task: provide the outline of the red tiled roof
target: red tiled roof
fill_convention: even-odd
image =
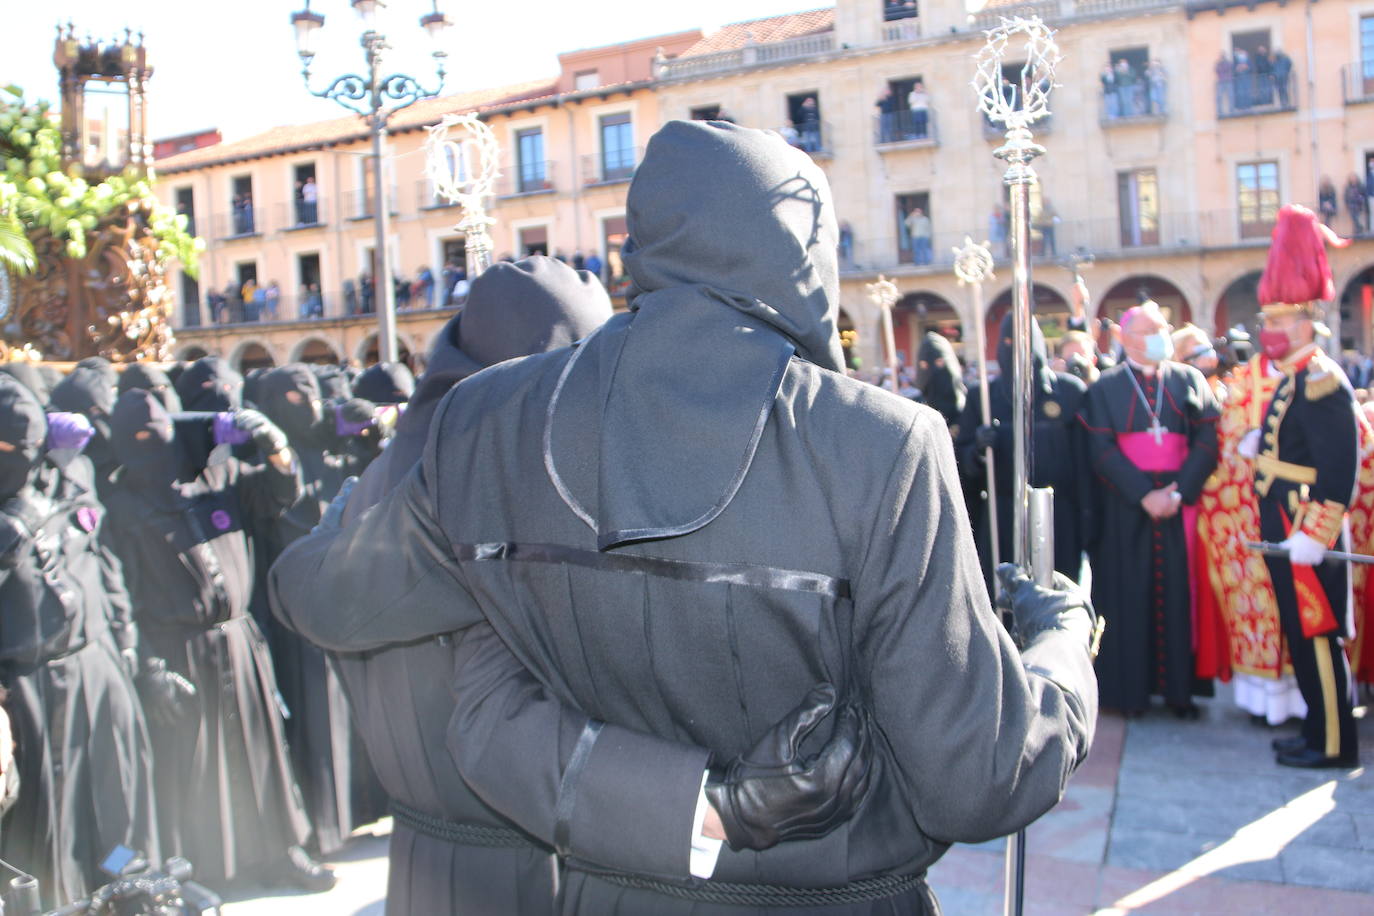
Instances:
[[[360,140],[370,136],[361,116],[348,116],[304,124],[280,126],[250,137],[185,152],[157,161],[157,171],[166,174],[214,165],[286,153],[298,150]],[[437,123],[443,115],[468,111],[479,111],[554,95],[556,84],[554,79],[541,79],[502,87],[444,96],[419,102],[401,111],[389,124],[389,130],[398,131]]]
[[[770,43],[833,30],[835,10],[828,8],[770,17],[727,25],[722,27],[695,44],[679,55],[679,59],[699,55],[738,49],[752,42],[757,44]]]

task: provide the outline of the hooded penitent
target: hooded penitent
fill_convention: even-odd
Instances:
[[[91,422],[95,435],[85,448],[85,453],[99,471],[108,471],[114,460],[110,450],[111,429],[110,417],[115,401],[115,393],[104,374],[97,369],[77,366],[50,394],[51,409],[82,414]]]
[[[950,426],[956,424],[963,409],[966,389],[962,377],[961,366],[950,342],[944,335],[927,331],[918,352],[916,386],[921,392],[921,401],[939,412]]]
[[[12,448],[0,448],[0,501],[11,498],[25,486],[42,457],[47,428],[45,414],[35,395],[25,386],[10,376],[0,374],[0,441]]]
[[[179,464],[179,456],[173,440],[173,427],[169,416],[155,396],[140,389],[131,389],[117,398],[111,421],[113,452],[122,468],[122,479],[148,497],[164,501],[172,497]]]
[[[284,431],[293,447],[299,449],[314,444],[319,435],[321,416],[321,395],[317,378],[305,364],[293,364],[270,370],[258,378],[255,392],[256,402],[265,415]]]
[[[41,373],[31,364],[24,362],[12,362],[0,366],[0,372],[8,375],[24,385],[37,399],[41,405],[46,406],[49,396],[50,388]]]
[[[315,375],[320,387],[321,397],[326,401],[341,402],[352,397],[352,381],[340,366],[330,364],[313,364],[309,367]]]
[[[175,381],[175,389],[184,411],[224,412],[242,408],[243,377],[225,361],[217,357],[204,357],[191,364]],[[177,436],[185,461],[181,474],[184,479],[193,479],[205,467],[215,443],[208,423],[180,424]]]
[[[843,357],[836,326],[838,308],[837,231],[827,180],[811,159],[775,134],[724,123],[673,121],[656,134],[630,188],[627,219],[635,247],[625,260],[638,294],[629,314],[614,317],[579,349],[552,410],[550,470],[570,507],[598,532],[599,547],[687,533],[708,523],[729,504],[747,471],[787,365],[794,355],[829,370],[842,371]],[[596,468],[578,467],[559,456],[600,451]],[[580,440],[600,429],[599,450]],[[676,422],[662,422],[670,410]]]
[[[1001,322],[997,350],[997,357],[1000,374],[989,390],[991,397],[1004,401],[1009,412],[1012,399],[1010,384],[1014,377],[1014,316],[1009,312]],[[1035,397],[1040,398],[1053,389],[1055,380],[1054,373],[1049,369],[1046,343],[1038,322],[1031,320],[1032,387],[1036,390]]]
[[[370,367],[359,376],[353,387],[353,395],[378,404],[396,404],[408,401],[415,388],[415,381],[410,369],[401,363],[379,363]]]
[[[182,408],[180,399],[169,376],[162,369],[143,363],[132,363],[127,365],[120,374],[116,390],[118,395],[135,388],[150,392],[160,400],[169,414],[180,412]]]

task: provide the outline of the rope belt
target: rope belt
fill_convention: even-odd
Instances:
[[[675,884],[630,875],[590,872],[595,876],[617,886],[647,890],[675,898],[707,903],[741,906],[772,907],[789,907],[855,904],[897,896],[925,886],[924,875],[884,875],[860,880],[838,887],[807,888],[709,881],[687,885]],[[929,891],[923,895],[921,910],[913,916],[933,913],[928,904]]]
[[[449,821],[423,812],[394,800],[389,804],[394,819],[419,834],[442,841],[461,845],[494,848],[536,848],[532,841],[519,831],[508,828]]]

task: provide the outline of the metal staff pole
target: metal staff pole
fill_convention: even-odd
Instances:
[[[877,281],[866,286],[871,301],[879,306],[883,342],[886,349],[886,357],[885,361],[889,376],[889,386],[893,393],[901,393],[897,375],[897,366],[895,340],[892,316],[892,309],[901,296],[894,282],[881,275]]]
[[[954,271],[961,285],[967,285],[971,287],[972,310],[980,394],[980,409],[982,425],[988,426],[992,423],[986,350],[987,348],[983,293],[983,282],[994,279],[993,266],[994,262],[987,242],[978,245],[966,236],[964,246],[954,248]],[[996,495],[995,449],[988,447],[984,453],[986,475],[988,524],[991,566],[994,571],[1000,562],[1000,534]]]
[[[978,108],[990,121],[1006,126],[1006,142],[993,154],[1009,164],[1003,180],[1009,191],[1013,272],[1014,375],[1013,380],[1014,461],[1013,488],[1014,561],[1030,575],[1053,567],[1044,554],[1050,546],[1041,543],[1039,570],[1033,555],[1030,481],[1033,403],[1031,337],[1032,310],[1029,241],[1029,189],[1038,180],[1030,163],[1046,150],[1034,142],[1028,125],[1049,114],[1048,95],[1054,84],[1054,72],[1060,58],[1053,34],[1038,17],[1015,17],[986,32],[987,41],[976,57],[976,71],[972,84],[978,98]],[[1022,916],[1024,904],[1025,830],[1008,839],[1004,909],[1007,916]],[[1052,503],[1047,494],[1037,495],[1037,526],[1043,531],[1053,530],[1046,516]],[[1007,57],[1021,61],[1019,72],[1003,68]]]
[[[426,172],[438,196],[461,207],[464,215],[454,229],[464,234],[466,270],[470,282],[491,266],[493,249],[490,228],[496,222],[486,212],[486,199],[492,195],[495,180],[500,177],[499,166],[500,145],[493,132],[476,114],[446,115],[440,123],[430,128],[426,144]],[[450,128],[457,133],[450,137]]]

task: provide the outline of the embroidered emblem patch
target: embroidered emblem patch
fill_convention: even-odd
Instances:
[[[215,528],[221,531],[227,531],[231,527],[232,519],[229,513],[224,510],[216,510],[211,513],[210,519]]]
[[[1043,411],[1046,417],[1053,419],[1060,417],[1062,413],[1062,406],[1056,401],[1046,401],[1043,407]]]

